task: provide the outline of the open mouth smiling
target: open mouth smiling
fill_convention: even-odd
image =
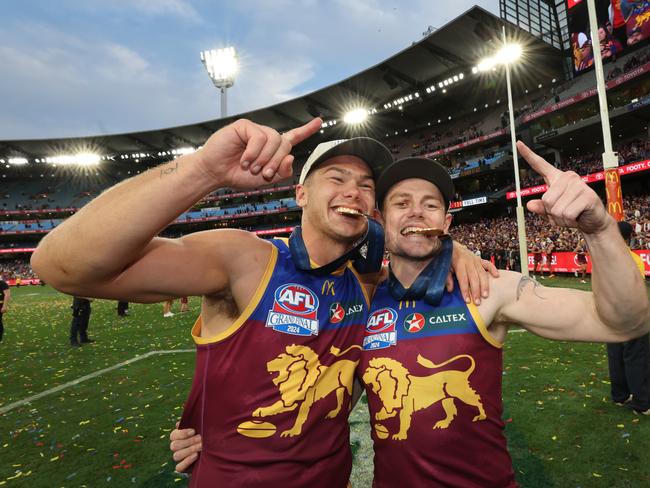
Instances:
[[[363,217],[367,215],[363,213],[363,212],[357,209],[349,207],[342,206],[334,207],[334,211],[339,214],[342,215],[350,217]]]

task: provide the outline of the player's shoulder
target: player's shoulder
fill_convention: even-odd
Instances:
[[[182,237],[182,240],[192,245],[219,246],[219,249],[235,250],[239,253],[244,253],[255,252],[256,250],[269,252],[271,245],[269,241],[259,238],[255,233],[239,229],[214,229],[212,230],[197,232]]]
[[[217,229],[199,232],[182,237],[183,244],[190,255],[196,257],[207,260],[203,263],[207,268],[211,265],[221,269],[227,269],[233,272],[239,272],[252,266],[264,266],[274,254],[273,245],[268,241],[262,239],[253,233],[237,229]]]
[[[509,301],[514,297],[521,294],[524,289],[531,284],[536,287],[542,285],[533,278],[516,271],[504,270],[499,269],[499,277],[489,276],[490,284],[489,298],[493,299],[500,302],[504,301]]]

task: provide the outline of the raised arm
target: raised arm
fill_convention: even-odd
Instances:
[[[494,319],[495,324],[516,323],[539,335],[553,339],[608,342],[624,341],[647,332],[650,325],[650,309],[644,282],[612,217],[608,215],[598,195],[582,181],[576,173],[559,171],[519,141],[518,149],[534,170],[544,177],[550,188],[542,199],[530,201],[527,206],[530,211],[545,216],[555,225],[578,228],[582,232],[589,248],[592,262],[592,281],[593,293],[557,288],[546,288],[529,278],[525,278],[517,273],[503,273],[502,281],[495,282],[499,298],[497,308],[487,311]]]
[[[240,231],[212,231],[199,233],[180,239],[164,239],[155,237],[182,213],[206,195],[220,187],[248,189],[265,185],[290,176],[293,159],[290,153],[293,146],[320,129],[321,119],[315,119],[303,126],[281,135],[274,130],[245,120],[240,120],[214,133],[199,151],[150,170],[113,187],[91,202],[47,235],[41,242],[32,257],[31,264],[36,273],[49,284],[66,293],[138,301],[158,301],[170,296],[193,294],[210,295],[227,287],[231,269],[242,263],[242,248],[259,253],[262,261],[269,255],[268,244]]]

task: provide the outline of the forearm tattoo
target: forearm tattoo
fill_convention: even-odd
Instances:
[[[517,286],[516,300],[519,301],[520,297],[523,292],[525,287],[530,283],[534,284],[533,285],[533,292],[539,299],[546,300],[538,293],[536,289],[541,286],[535,279],[526,276],[522,276]]]
[[[171,174],[177,171],[178,167],[178,163],[177,161],[175,162],[171,162],[164,166],[160,168],[160,178]]]

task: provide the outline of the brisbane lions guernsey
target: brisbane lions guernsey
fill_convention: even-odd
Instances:
[[[374,448],[374,488],[417,487],[496,488],[517,487],[503,431],[501,387],[502,375],[502,345],[489,335],[475,306],[465,304],[456,282],[453,293],[444,292],[440,305],[434,307],[421,300],[399,301],[392,298],[385,280],[378,288],[373,299],[364,337],[362,356],[358,372],[367,391]]]
[[[200,338],[201,318],[197,320],[192,332],[197,348],[196,367],[192,386],[181,423],[181,428],[193,427],[202,437],[202,450],[191,475],[190,487],[278,487],[343,488],[347,486],[351,469],[348,417],[355,370],[359,362],[369,302],[353,268],[349,265],[332,274],[320,277],[296,268],[285,242],[276,239],[266,271],[253,299],[237,320],[223,334],[210,338]]]

